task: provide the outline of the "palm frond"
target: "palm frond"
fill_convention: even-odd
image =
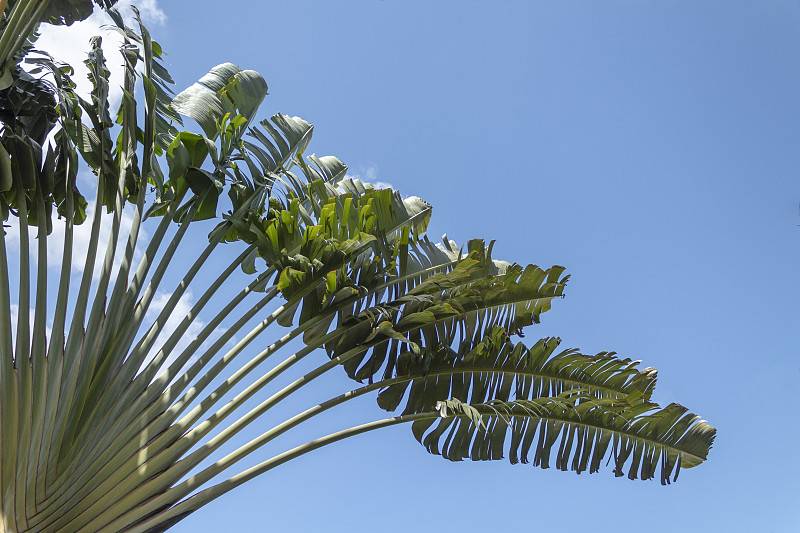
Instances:
[[[366,349],[360,354],[348,359],[345,369],[349,376],[360,381],[377,374],[385,365],[384,376],[391,375],[405,344],[424,346],[429,350],[438,350],[457,342],[472,342],[484,336],[484,332],[498,325],[517,335],[523,327],[538,321],[541,314],[549,310],[553,299],[561,297],[567,277],[562,275],[563,267],[553,267],[545,271],[533,265],[524,268],[512,266],[501,276],[487,275],[488,257],[482,257],[476,250],[469,258],[461,260],[450,272],[434,274],[393,302],[371,308],[339,321],[343,327],[355,322],[362,325],[326,347],[331,357],[337,357],[361,345]],[[399,337],[392,338],[395,333],[407,337],[405,341]]]
[[[221,122],[225,115],[241,115],[245,120],[245,124],[251,122],[257,109],[267,94],[267,85],[262,76],[254,71],[242,69],[230,63],[223,63],[213,68],[197,82],[177,95],[171,102],[170,107],[175,111],[196,121],[209,139],[216,139],[220,132]]]
[[[430,452],[453,461],[501,459],[507,452],[512,463],[521,462],[549,468],[552,455],[556,469],[597,472],[605,458],[613,459],[615,476],[627,475],[630,479],[650,479],[658,475],[663,485],[676,480],[680,469],[693,467],[705,461],[717,431],[684,407],[674,403],[652,413],[657,406],[649,403],[594,399],[582,400],[582,396],[568,392],[559,396],[506,402],[496,401],[484,404],[466,404],[456,399],[440,402],[437,407],[442,418],[416,421],[411,427],[415,437]]]
[[[524,400],[557,396],[571,390],[581,390],[585,395],[595,398],[624,399],[632,394],[640,395],[644,400],[649,400],[656,383],[656,370],[652,368],[637,369],[637,361],[619,358],[612,352],[603,352],[589,357],[574,349],[559,350],[560,338],[541,338],[529,348],[522,343],[512,343],[505,328],[493,327],[486,332],[485,337],[476,343],[467,341],[454,349],[446,346],[417,355],[409,350],[401,354],[396,365],[384,379],[401,381],[382,390],[378,397],[379,406],[393,412],[406,397],[404,414],[431,410],[440,401],[451,398],[472,404],[483,404],[492,401]]]
[[[216,67],[194,85],[170,99],[171,78],[161,62],[161,50],[142,23],[135,31],[115,11],[110,14],[123,39],[124,96],[115,126],[109,106],[106,60],[96,39],[87,62],[93,87],[86,101],[75,94],[68,69],[43,56],[34,61],[57,78],[50,104],[63,128],[46,152],[36,140],[42,123],[11,113],[0,138],[0,201],[4,221],[15,217],[20,230],[17,334],[11,328],[12,295],[4,231],[0,233],[0,512],[6,531],[162,531],[201,506],[271,468],[343,438],[409,421],[423,446],[452,460],[501,458],[578,471],[594,471],[610,456],[618,475],[671,481],[680,469],[704,462],[716,431],[676,403],[660,410],[650,402],[656,371],[606,352],[591,356],[559,348],[560,339],[544,338],[529,347],[515,341],[563,296],[568,277],[563,267],[523,266],[493,259],[493,243],[477,239],[460,246],[446,238],[436,245],[425,236],[433,210],[426,201],[348,178],[346,165],[336,157],[306,154],[314,127],[302,119],[279,114],[257,124],[255,114],[268,89],[262,76],[227,63]],[[336,406],[374,391],[381,408],[403,412],[387,419],[361,423],[290,449],[220,482],[241,461],[284,434]],[[341,369],[361,385],[313,404],[218,458],[224,445],[265,419],[264,415],[321,376]],[[74,225],[84,221],[86,202],[74,186],[80,159],[97,175],[97,199],[83,274],[75,295],[70,293]],[[49,340],[47,241],[54,206],[66,218],[63,263]],[[173,310],[199,279],[212,279],[173,327]],[[190,234],[197,220],[220,219],[201,247]],[[143,254],[133,260],[148,216],[156,226]],[[203,133],[177,132],[181,114],[199,122]],[[162,311],[149,313],[165,284],[175,281]],[[128,205],[133,215],[130,232],[122,232],[122,212]],[[223,269],[203,278],[218,255],[226,256]],[[105,250],[100,250],[100,228],[107,224],[112,232]],[[179,256],[186,262],[177,280],[169,277]],[[30,252],[29,226],[38,226],[37,247]],[[232,275],[240,268],[247,276],[244,282]],[[311,366],[298,373],[300,360]],[[39,267],[31,272],[33,252]]]

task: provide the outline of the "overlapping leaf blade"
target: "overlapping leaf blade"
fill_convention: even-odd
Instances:
[[[16,362],[32,361],[16,375],[10,353],[0,370],[3,387],[3,518],[8,529],[41,531],[161,531],[206,502],[279,463],[345,437],[397,423],[414,421],[413,432],[430,451],[454,460],[501,458],[579,471],[595,471],[609,455],[619,476],[670,479],[678,470],[704,461],[715,430],[675,403],[661,410],[649,402],[656,372],[608,352],[589,357],[572,350],[558,351],[558,339],[543,339],[529,348],[511,341],[562,296],[567,278],[562,267],[517,266],[492,258],[492,243],[474,239],[461,248],[448,239],[436,246],[425,237],[432,207],[417,197],[406,198],[347,177],[347,168],[337,157],[304,155],[314,128],[302,119],[280,114],[253,126],[256,109],[268,91],[262,76],[227,63],[219,66],[173,100],[169,99],[171,78],[159,60],[162,52],[144,27],[128,29],[119,13],[111,16],[125,39],[126,76],[119,143],[112,142],[106,64],[97,40],[88,62],[94,86],[90,103],[71,94],[67,75],[58,98],[63,125],[56,148],[37,159],[36,139],[4,137],[0,156],[0,195],[8,201],[4,215],[18,214],[21,226],[50,217],[43,193],[69,214],[68,228],[79,221],[80,200],[72,189],[78,164],[70,140],[98,175],[98,200],[112,211],[115,244],[123,205],[136,203],[136,217],[116,284],[108,278],[116,251],[110,245],[93,303],[87,306],[100,221],[97,209],[89,253],[67,343],[51,338],[45,375],[36,373],[43,366],[46,297],[38,298],[33,339],[26,337],[28,313],[20,320]],[[331,407],[374,390],[383,409],[402,409],[402,415],[353,427],[292,449],[204,491],[207,483],[270,440]],[[322,402],[281,423],[206,468],[200,463],[294,391],[339,366],[363,385]],[[145,324],[146,311],[189,223],[216,216],[218,196],[227,188],[232,206],[153,324]],[[219,242],[247,244],[158,349],[157,337],[166,327],[171,311]],[[240,267],[256,278],[227,302],[173,363],[168,356],[230,273]],[[233,413],[296,363],[322,346],[330,357],[241,416]],[[138,270],[131,268],[148,183],[157,189],[150,214],[164,216]],[[273,323],[292,328],[246,361],[210,393],[204,392],[245,348]],[[256,368],[300,337],[306,344],[262,373]],[[198,121],[205,135],[175,132],[179,112]],[[60,290],[55,338],[65,332],[67,290]],[[138,127],[133,78],[142,81],[145,121]],[[202,343],[239,308],[236,322],[205,350]],[[182,223],[165,251],[159,246],[172,220]],[[226,346],[251,319],[261,320],[231,349]],[[243,311],[238,307],[247,295],[262,290],[261,301]],[[159,173],[158,157],[167,146],[168,178]],[[0,287],[0,304],[10,311],[9,289]],[[151,277],[148,268],[160,249],[164,255]],[[12,342],[8,323],[0,329],[4,346]],[[65,275],[68,281],[71,247],[65,241]],[[40,258],[46,257],[45,230],[40,233]],[[28,291],[22,291],[19,308],[28,310]],[[233,389],[248,376],[255,380],[240,391]],[[47,268],[41,268],[38,282],[45,287]]]
[[[654,412],[655,404],[608,399],[586,399],[580,395],[567,392],[557,397],[536,398],[531,400],[497,401],[480,404],[467,404],[454,399],[438,403],[441,419],[415,422],[412,429],[416,437],[430,452],[454,461],[502,459],[507,452],[512,463],[523,462],[549,469],[552,460],[557,469],[596,472],[606,458],[613,458],[615,476],[627,475],[631,479],[650,479],[658,476],[663,485],[675,480],[680,469],[696,466],[705,460],[715,436],[715,429],[676,403]]]
[[[529,348],[522,343],[512,343],[505,328],[493,327],[478,343],[466,341],[455,350],[448,347],[428,352],[425,357],[416,357],[410,351],[401,354],[399,363],[388,378],[403,381],[385,388],[378,396],[379,406],[391,411],[397,409],[402,399],[406,397],[404,414],[430,410],[440,401],[453,398],[463,402],[481,404],[493,401],[506,401],[552,397],[577,389],[594,398],[623,399],[635,392],[646,400],[650,398],[656,381],[656,370],[651,368],[638,369],[636,361],[618,358],[612,353],[603,352],[593,356],[584,355],[573,349],[559,350],[560,338],[542,338]]]
[[[213,68],[197,82],[177,95],[171,102],[171,107],[174,111],[191,118],[199,124],[208,138],[216,139],[219,134],[220,122],[226,114],[239,114],[250,122],[267,93],[267,85],[262,76],[254,71],[244,70],[230,63],[223,63]]]

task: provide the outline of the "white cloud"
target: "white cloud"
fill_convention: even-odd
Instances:
[[[144,24],[155,24],[162,25],[166,23],[167,19],[166,14],[160,8],[158,5],[158,0],[139,0],[136,4],[141,14]],[[126,13],[129,11],[128,7],[133,3],[129,0],[123,0],[117,4],[122,13]]]
[[[81,274],[84,269],[88,253],[91,236],[91,230],[95,207],[93,201],[87,206],[87,219],[82,225],[74,226],[73,233],[72,270],[73,274]],[[53,218],[53,232],[47,237],[48,268],[60,271],[62,263],[56,259],[62,257],[65,237],[65,220]],[[112,279],[116,276],[121,262],[121,256],[124,252],[133,222],[133,206],[128,204],[122,213],[117,251],[112,272]],[[93,272],[95,280],[101,272],[106,249],[111,236],[111,214],[103,213],[99,234],[97,252]],[[15,223],[17,219],[12,219],[7,229],[6,242],[8,250],[16,254],[20,253],[19,225]],[[149,240],[149,234],[141,227],[132,267],[134,270],[143,254],[143,248]],[[36,228],[29,228],[29,234],[32,264],[36,263]]]
[[[36,48],[50,53],[55,59],[69,64],[76,70],[71,79],[78,84],[78,93],[86,97],[92,88],[87,76],[89,71],[84,64],[92,37],[98,35],[102,36],[104,53],[110,73],[110,104],[113,113],[121,101],[123,65],[118,49],[122,39],[117,32],[106,27],[112,24],[111,18],[97,8],[92,16],[71,26],[40,26],[41,36],[36,44]],[[144,23],[151,28],[165,25],[168,19],[156,0],[120,0],[116,5],[128,25],[137,28],[130,6],[134,4],[138,7]],[[95,207],[94,202],[90,202],[87,211],[87,219],[82,225],[74,227],[73,239],[72,272],[76,276],[83,272],[87,256]],[[194,303],[192,293],[187,291],[173,308],[167,323],[151,351],[150,358],[155,354],[188,313]],[[60,271],[65,233],[64,220],[53,219],[53,232],[48,237],[48,268]],[[100,272],[111,231],[110,215],[104,213],[100,231],[97,255],[94,267],[95,280]],[[207,323],[198,318],[189,327],[168,359],[167,365],[173,361],[203,329]],[[10,261],[17,260],[20,245],[19,228],[13,217],[5,237]],[[118,256],[123,253],[133,220],[132,206],[128,206],[123,212],[118,247]],[[147,319],[152,322],[163,309],[170,297],[170,293],[158,292],[147,313]],[[137,266],[149,237],[142,227],[132,269]],[[31,228],[30,235],[32,267],[36,262],[36,228]],[[96,179],[89,173],[81,173],[78,179],[90,189],[94,187]],[[203,345],[203,350],[224,332],[225,328],[217,328]],[[112,277],[116,277],[121,258],[116,257]],[[14,304],[11,319],[16,327],[18,311]]]
[[[146,360],[148,363],[189,313],[195,302],[191,290],[185,292],[172,309],[164,328],[157,338]],[[87,219],[84,224],[74,227],[73,241],[72,274],[76,276],[83,272],[91,236],[91,225],[95,207],[93,202],[87,207]],[[48,237],[48,268],[57,271],[61,269],[65,231],[65,221],[56,219],[53,223],[53,231]],[[201,332],[208,323],[197,317],[188,327],[167,359],[162,371],[166,369]],[[110,238],[110,215],[104,213],[100,228],[98,251],[93,275],[97,279],[101,270],[106,247]],[[171,293],[158,291],[154,297],[145,317],[145,326],[141,331],[146,331],[165,307],[170,299]],[[6,243],[10,265],[18,262],[20,242],[18,225],[13,223],[7,228]],[[119,254],[124,249],[133,221],[133,207],[129,205],[123,212],[120,227],[120,237],[118,243]],[[150,237],[143,227],[140,231],[140,238],[134,255],[133,270],[137,267]],[[199,350],[205,350],[227,330],[218,326],[201,346]],[[30,231],[31,261],[31,269],[36,267],[36,229],[32,227]],[[11,312],[12,332],[16,332],[18,316],[18,305],[11,304]],[[112,280],[116,278],[121,258],[116,257],[112,274]],[[51,324],[47,325],[46,333],[49,339],[51,332]],[[34,310],[31,309],[31,331],[33,327]],[[196,359],[195,355],[188,360],[191,365]],[[230,341],[225,345],[229,347],[235,341]]]
[[[41,35],[36,44],[36,48],[49,52],[56,59],[70,64],[75,70],[73,79],[77,84],[79,93],[86,97],[92,88],[87,76],[89,71],[83,63],[87,56],[90,39],[97,34],[103,36],[103,48],[110,73],[110,101],[112,112],[119,106],[122,94],[121,84],[123,68],[119,48],[121,38],[118,33],[105,27],[112,24],[111,18],[101,9],[97,8],[88,19],[66,26],[40,25]],[[164,25],[168,19],[156,0],[120,0],[115,6],[122,15],[126,23],[135,28],[136,24],[130,5],[137,5],[144,23],[148,25]],[[83,271],[88,249],[94,205],[91,201],[87,210],[87,222],[74,228],[74,241],[72,263],[73,271],[79,273]],[[64,225],[62,220],[53,220],[53,232],[48,238],[48,257],[53,258],[63,254]],[[102,223],[97,258],[94,269],[95,276],[99,274],[110,234],[111,224]],[[6,240],[9,251],[19,251],[19,227],[11,221]],[[128,209],[123,213],[120,234],[123,250],[132,222],[132,210]],[[81,172],[77,179],[87,190],[96,187],[96,178],[90,172]],[[51,259],[48,266],[60,270],[60,263]],[[35,228],[31,233],[31,246],[35,253]],[[138,242],[146,242],[148,235],[143,231]],[[138,247],[134,259],[135,263],[141,255]],[[120,258],[115,259],[115,272],[119,267]],[[34,252],[30,259],[37,260]],[[106,216],[106,223],[111,219]]]
[[[16,331],[18,322],[19,312],[19,306],[15,304],[10,304],[10,316],[12,336],[16,342]]]
[[[370,165],[361,172],[347,175],[348,178],[353,179],[358,179],[364,182],[372,184],[376,189],[395,188],[391,183],[384,181],[378,180],[378,168],[374,165]]]
[[[91,235],[91,224],[95,208],[94,202],[90,202],[87,208],[87,220],[79,226],[75,226],[73,233],[73,254],[72,263],[73,271],[83,271],[87,256]],[[117,252],[112,273],[112,279],[116,276],[133,223],[134,207],[129,203],[123,211],[121,218]],[[106,223],[101,223],[98,242],[98,251],[94,267],[94,277],[99,276],[107,247],[111,236],[111,214],[103,213]],[[63,249],[65,224],[54,224],[54,230],[48,241],[48,255],[55,256],[60,253],[59,246]],[[134,251],[133,268],[135,268],[143,254],[143,244],[149,242],[149,236],[144,228],[140,228],[137,245]]]
[[[19,318],[19,306],[16,304],[10,304],[10,316],[12,339],[14,350],[16,350],[17,326]],[[29,311],[29,317],[30,339],[32,339],[34,326],[35,315],[35,311],[32,307]],[[45,334],[47,339],[49,340],[52,332],[51,324],[47,323],[45,327]]]
[[[91,84],[87,78],[88,70],[83,63],[87,56],[90,39],[97,34],[103,37],[103,51],[111,74],[109,99],[113,113],[121,101],[122,91],[121,86],[123,69],[121,56],[118,51],[121,39],[118,33],[103,27],[112,23],[111,19],[101,10],[97,9],[86,21],[77,22],[70,26],[53,26],[46,24],[41,25],[41,36],[35,47],[51,54],[55,59],[68,63],[76,70],[73,79],[78,86],[79,94],[86,96],[91,89]],[[164,25],[167,19],[163,11],[159,8],[157,0],[142,0],[136,3],[139,9],[144,23],[148,25]],[[134,2],[130,0],[121,0],[116,6],[128,24],[135,28],[136,27],[130,7]]]
[[[163,329],[157,338],[148,360],[153,357],[178,327],[183,319],[189,314],[193,304],[193,295],[191,291],[186,291],[172,310]],[[203,329],[206,323],[200,320],[195,320],[190,325],[168,357],[165,367],[172,363],[177,357]],[[172,295],[169,293],[158,291],[155,295],[145,317],[153,322],[163,310]]]
[[[148,363],[156,354],[189,313],[194,304],[192,291],[188,290],[181,297],[178,302],[173,308],[162,331],[158,336],[147,358]],[[193,340],[197,338],[208,323],[196,317],[186,330],[168,357],[165,364],[161,368],[162,373],[186,349]],[[150,321],[154,321],[165,307],[172,294],[160,291],[155,295],[145,317]],[[198,352],[206,349],[227,330],[218,326],[201,346]],[[188,362],[190,364],[197,360],[197,356],[193,355]]]

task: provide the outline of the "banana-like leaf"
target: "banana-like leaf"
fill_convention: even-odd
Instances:
[[[139,10],[134,6],[130,6],[140,27],[138,33],[127,26],[119,12],[115,9],[108,9],[107,13],[112,19],[115,28],[125,40],[135,43],[140,49],[144,66],[141,76],[145,86],[153,92],[153,102],[147,102],[149,107],[154,107],[152,131],[145,131],[145,137],[151,137],[156,143],[158,156],[168,146],[178,132],[172,124],[182,124],[181,116],[170,107],[173,97],[171,87],[174,82],[163,62],[163,54],[160,45],[151,39],[149,32],[142,22]]]
[[[59,213],[66,216],[66,191],[70,188],[75,196],[73,219],[78,224],[84,220],[86,202],[77,189],[75,178],[78,168],[74,147],[61,128],[55,130],[53,146],[47,147],[46,138],[53,133],[57,122],[68,129],[77,119],[81,111],[78,107],[78,99],[74,92],[75,85],[70,78],[71,67],[55,62],[46,54],[38,53],[28,61],[33,67],[31,72],[37,76],[47,72],[53,76],[54,83],[33,77],[20,69],[14,86],[0,94],[0,120],[3,124],[3,142],[14,147],[11,151],[21,150],[32,155],[33,159],[26,157],[28,169],[18,173],[16,182],[26,190],[28,215],[31,223],[37,224],[39,219],[39,206],[36,196],[40,194],[44,204],[43,219],[48,219],[53,206],[57,207]],[[0,214],[5,221],[10,209],[15,213],[20,198],[13,184],[10,155],[4,148],[0,173]],[[81,150],[95,138],[84,138]],[[23,144],[30,148],[23,150]]]
[[[71,25],[75,22],[82,21],[89,17],[93,12],[95,4],[101,7],[109,8],[116,4],[118,0],[81,0],[50,0],[49,5],[42,18],[42,21],[55,25]]]
[[[47,136],[54,127],[58,116],[56,96],[56,89],[47,81],[36,78],[21,69],[15,73],[14,83],[8,89],[0,91],[0,119],[8,126],[13,126],[12,131],[19,132],[23,131],[40,145],[45,143]]]
[[[244,141],[245,154],[249,152],[260,163],[260,175],[274,181],[274,176],[283,170],[294,158],[303,153],[311,137],[313,130],[313,126],[299,117],[278,114],[260,122],[261,129],[257,126],[253,127],[249,133],[259,144]]]
[[[242,69],[230,63],[223,63],[213,68],[197,82],[177,95],[171,102],[171,108],[177,112],[193,119],[199,124],[208,138],[216,139],[219,134],[220,122],[226,114],[237,113],[245,118],[248,122],[251,121],[257,109],[267,94],[267,85],[262,76],[254,71]]]
[[[21,254],[16,348],[12,340],[9,267],[4,238],[0,236],[0,375],[0,530],[134,532],[161,531],[239,484],[287,460],[350,436],[403,422],[413,422],[414,433],[429,450],[454,460],[510,458],[563,469],[594,471],[610,455],[618,474],[669,481],[678,470],[704,461],[715,430],[676,404],[659,410],[649,402],[656,373],[607,352],[592,356],[558,348],[558,339],[543,339],[529,348],[513,342],[565,291],[564,268],[515,265],[492,258],[492,244],[476,239],[461,247],[446,238],[438,245],[425,238],[432,207],[424,201],[347,178],[347,168],[337,157],[305,155],[313,127],[301,119],[280,114],[253,126],[256,109],[268,91],[261,75],[223,63],[173,100],[169,99],[171,78],[160,61],[161,49],[142,25],[135,32],[114,12],[110,13],[124,40],[125,94],[118,119],[122,135],[112,141],[106,64],[97,39],[87,62],[93,84],[90,102],[75,96],[67,69],[43,57],[38,67],[53,71],[60,129],[54,147],[43,153],[31,127],[9,128],[0,140],[0,191],[6,215],[17,214],[23,251],[29,252],[28,225],[40,224],[34,317],[30,317],[31,283],[29,253]],[[364,394],[377,391],[379,406],[403,414],[353,427],[301,445],[215,485],[212,480],[272,440],[326,410]],[[217,460],[207,460],[276,405],[317,378],[340,367],[363,385],[315,404]],[[85,204],[74,188],[79,158],[98,174],[98,198],[80,287],[70,295],[73,229]],[[48,313],[47,240],[52,204],[66,217],[62,272],[54,313]],[[227,189],[232,205],[202,248],[181,241],[194,220],[215,216],[219,193]],[[196,255],[153,321],[147,312],[177,256]],[[163,216],[136,269],[133,260],[149,186],[156,189],[149,213]],[[196,279],[213,280],[171,332],[171,313]],[[245,243],[223,271],[200,277],[220,242],[234,246]],[[99,279],[93,279],[101,224],[109,223],[111,232]],[[308,355],[313,368],[276,391],[266,392]],[[169,129],[180,120],[177,111],[200,122],[204,135]],[[120,234],[122,210],[128,200],[134,203],[134,222],[127,238]],[[242,288],[230,275],[239,268],[256,277]],[[213,301],[213,316],[197,333],[192,326]],[[46,4],[21,3],[15,19]],[[158,157],[165,155],[170,172],[161,174]],[[239,411],[252,399],[260,402],[243,414]],[[45,325],[54,316],[49,345]],[[120,257],[117,280],[110,273]],[[101,219],[105,203],[112,220]],[[183,339],[189,346],[174,356]],[[295,338],[305,343],[293,353]],[[289,331],[273,334],[277,324]],[[261,291],[255,304],[247,297]]]
[[[562,295],[567,276],[562,277],[563,267],[553,267],[545,271],[532,265],[523,269],[518,266],[511,267],[501,276],[489,275],[490,256],[481,256],[479,246],[469,257],[460,261],[451,271],[430,276],[402,297],[341,320],[339,327],[347,327],[348,333],[325,347],[331,357],[337,357],[363,346],[363,352],[348,359],[344,367],[350,377],[358,380],[369,379],[380,371],[387,377],[393,375],[404,345],[387,335],[388,328],[409,338],[413,346],[424,347],[423,351],[438,351],[455,343],[475,342],[494,326],[499,326],[513,334],[519,334],[523,327],[538,321],[540,314],[550,309],[550,301]],[[392,326],[382,326],[382,331],[373,330],[382,322],[388,320]]]
[[[451,398],[470,403],[487,403],[491,401],[524,400],[556,396],[570,390],[579,389],[591,397],[621,399],[635,393],[649,400],[656,382],[656,370],[652,368],[637,369],[637,361],[617,358],[614,353],[603,352],[593,356],[584,355],[573,349],[557,351],[561,341],[557,338],[542,338],[529,348],[521,343],[513,343],[505,329],[495,326],[477,343],[464,342],[457,350],[446,347],[419,355],[407,350],[399,356],[397,364],[386,378],[401,381],[382,390],[378,397],[379,406],[393,412],[406,397],[404,414],[429,411],[440,401]]]
[[[630,479],[649,479],[658,476],[663,485],[676,480],[680,469],[696,466],[704,461],[715,437],[716,430],[684,407],[674,403],[658,411],[655,404],[607,399],[585,399],[580,395],[567,392],[559,396],[529,400],[497,401],[481,404],[467,404],[455,399],[440,402],[437,407],[441,415],[439,420],[423,420],[415,422],[412,427],[415,438],[432,453],[456,462],[468,458],[474,460],[496,460],[508,455],[512,463],[522,462],[548,469],[552,458],[557,469],[596,472],[607,457],[613,459],[615,476],[627,475]]]

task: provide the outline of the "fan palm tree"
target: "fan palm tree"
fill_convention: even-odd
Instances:
[[[279,114],[258,122],[255,115],[268,90],[260,74],[223,63],[173,99],[160,48],[142,24],[134,31],[111,9],[112,18],[123,37],[124,95],[115,121],[109,109],[107,71],[99,38],[94,39],[86,61],[93,86],[89,100],[76,94],[70,68],[42,54],[29,54],[33,77],[14,70],[14,83],[4,88],[0,164],[0,206],[5,227],[19,227],[19,286],[13,306],[5,232],[0,232],[0,497],[3,531],[69,532],[161,531],[235,487],[286,462],[339,440],[396,424],[410,423],[413,436],[430,452],[454,461],[501,459],[567,470],[596,472],[609,457],[615,475],[672,482],[681,470],[704,462],[716,430],[676,403],[662,408],[651,402],[657,371],[607,352],[589,356],[561,346],[557,337],[524,344],[517,340],[565,291],[564,268],[513,264],[492,258],[492,242],[432,243],[425,235],[432,208],[425,201],[350,179],[340,159],[307,154],[313,127],[302,119]],[[372,392],[387,415],[298,445],[240,472],[237,465],[260,448],[332,408]],[[344,371],[342,392],[313,405],[247,441],[241,432],[323,374]],[[220,269],[178,325],[167,329],[171,312],[203,271]],[[91,235],[78,287],[72,287],[75,225],[91,224]],[[95,208],[91,216],[75,179],[82,163],[96,175]],[[182,273],[162,310],[154,313],[157,293],[177,269]],[[64,226],[62,256],[48,257],[48,237],[56,224]],[[48,263],[61,266],[56,295],[48,295]],[[209,465],[207,459],[233,438],[239,446]],[[216,223],[198,248],[195,227]],[[195,120],[202,132],[182,131],[182,116]],[[211,314],[207,324],[191,329],[202,310]],[[133,213],[130,232],[122,232],[123,212]],[[301,359],[310,369],[286,380]],[[141,229],[147,219],[155,225],[146,240]],[[111,228],[105,250],[100,235],[103,226]],[[52,82],[36,80],[39,71],[49,72]],[[16,304],[16,331],[10,317]]]

